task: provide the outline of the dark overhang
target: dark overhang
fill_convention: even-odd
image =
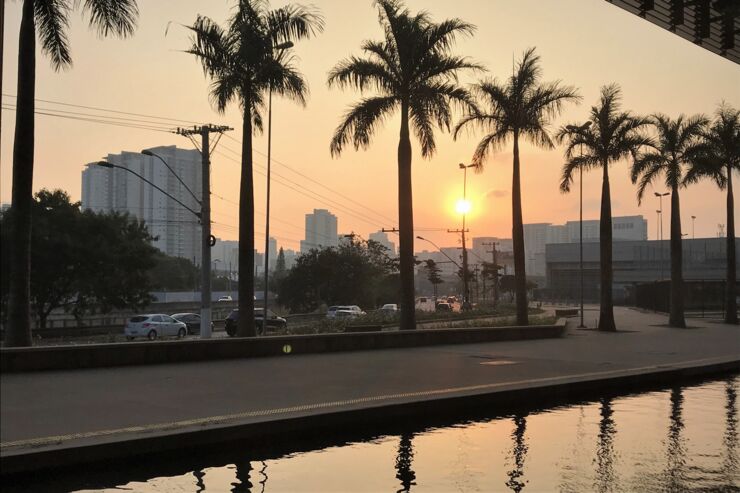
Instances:
[[[674,33],[689,41],[730,60],[740,64],[740,0],[607,0],[607,1]]]

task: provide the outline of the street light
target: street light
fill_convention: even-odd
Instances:
[[[421,236],[416,236],[416,238],[420,240],[425,241],[431,244],[441,253],[453,263],[458,269],[462,269],[460,265],[456,262],[448,255],[435,243],[430,240],[425,238]]]
[[[660,276],[662,281],[664,276],[663,255],[663,225],[662,216],[663,212],[662,207],[662,198],[665,196],[670,195],[670,192],[661,193],[657,192],[654,192],[654,195],[659,198],[659,202],[660,208],[657,212],[658,212],[659,222],[659,234],[660,266]]]
[[[128,172],[136,176],[180,205],[187,210],[193,214],[199,219],[201,218],[201,214],[195,211],[173,196],[152,182],[141,175],[126,167],[116,165],[106,161],[99,161],[94,164],[102,167],[120,169]]]
[[[185,183],[180,177],[169,165],[162,157],[148,149],[145,149],[139,152],[142,154],[151,157],[155,157],[160,160],[175,177],[183,186],[190,194],[197,203],[201,206],[201,201]]]
[[[463,285],[464,289],[463,298],[463,309],[468,309],[470,306],[470,302],[468,276],[468,263],[465,234],[466,220],[466,215],[470,210],[471,206],[466,197],[467,169],[476,166],[475,164],[466,165],[460,162],[458,167],[464,171],[464,178],[463,199],[457,203],[457,211],[462,214],[462,228],[461,232],[462,238],[462,255]]]
[[[585,328],[584,319],[584,287],[583,254],[583,165],[582,161],[579,167],[579,241],[580,289],[580,323],[579,328]],[[567,125],[566,128],[569,132],[580,134],[590,127],[592,121],[588,121],[579,126],[573,125]],[[583,145],[581,142],[580,147],[580,157],[583,158]]]
[[[271,173],[271,132],[272,110],[272,82],[271,80],[269,86],[268,109],[268,136],[267,159],[266,190],[266,209],[265,254],[264,291],[264,320],[267,320],[268,306],[268,291],[269,269],[269,248],[270,236],[269,232],[270,218],[270,195]],[[272,50],[279,50],[278,59],[284,50],[290,48],[294,45],[290,40],[272,47]]]
[[[691,217],[692,221],[692,239],[695,239],[695,222],[696,216],[692,215]]]

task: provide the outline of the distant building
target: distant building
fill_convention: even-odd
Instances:
[[[474,264],[479,264],[483,262],[493,262],[493,256],[491,252],[493,249],[492,243],[495,243],[497,254],[501,254],[513,251],[513,244],[511,239],[500,238],[496,237],[474,237],[472,240],[472,245],[471,249],[472,255],[469,255],[469,263]]]
[[[630,287],[636,284],[670,279],[670,240],[656,241],[613,241],[613,285],[615,302],[623,302],[627,297]],[[566,244],[548,244],[546,248],[546,282],[548,295],[556,298],[573,300],[580,297],[580,275],[579,246],[576,242]],[[683,239],[683,276],[686,281],[707,281],[724,280],[726,276],[726,240],[722,238],[707,238],[705,239]],[[584,243],[583,258],[584,296],[586,300],[597,301],[600,289],[600,245],[596,242]],[[736,246],[736,255],[740,255],[740,241]]]
[[[305,215],[305,239],[301,241],[300,246],[301,253],[306,253],[315,248],[328,247],[335,247],[339,245],[337,230],[337,217],[325,209],[314,209],[313,213]]]
[[[238,241],[222,240],[217,238],[216,244],[211,248],[211,257],[214,262],[217,258],[219,261],[214,268],[220,272],[230,272],[234,273],[238,271],[239,260]]]
[[[547,244],[578,243],[580,236],[580,221],[569,221],[562,225],[554,225],[550,223],[538,223],[524,224],[524,233],[526,272],[528,276],[545,276],[546,270],[545,252]],[[647,220],[641,216],[622,216],[612,218],[612,229],[613,241],[640,241],[647,240]],[[598,242],[600,238],[600,220],[583,220],[583,242]]]
[[[291,269],[295,264],[297,258],[299,254],[293,250],[289,249],[284,249],[283,251],[285,259],[285,263],[286,269]]]
[[[390,256],[396,256],[396,249],[395,245],[389,238],[387,233],[382,231],[379,231],[369,234],[369,239],[377,242],[386,247]]]
[[[192,259],[199,264],[201,255],[201,229],[197,218],[189,211],[135,175],[122,169],[106,168],[89,163],[82,173],[82,209],[97,212],[117,212],[126,213],[146,222],[149,231],[155,238],[152,244],[167,255]],[[195,211],[200,211],[200,205],[187,190],[159,159],[136,152],[123,151],[119,154],[109,154],[106,159],[110,163],[126,168],[140,175],[160,187]],[[201,196],[201,156],[197,150],[181,149],[174,146],[164,146],[151,149],[155,153],[162,157],[199,200]]]

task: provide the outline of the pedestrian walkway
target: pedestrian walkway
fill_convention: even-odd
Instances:
[[[204,434],[214,432],[207,440],[229,436],[230,430],[245,432],[257,425],[263,434],[289,423],[313,426],[313,419],[333,419],[357,411],[370,412],[447,400],[517,391],[553,389],[584,382],[609,382],[622,377],[637,378],[666,371],[740,366],[740,328],[708,320],[690,319],[691,329],[673,329],[665,326],[667,317],[619,307],[615,311],[619,334],[576,329],[571,321],[565,338],[304,355],[286,355],[282,357],[83,370],[8,374],[0,376],[0,454],[3,472],[118,454],[141,452],[143,446],[164,449],[206,439]]]

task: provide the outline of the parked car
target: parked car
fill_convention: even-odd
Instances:
[[[278,316],[268,308],[267,327],[268,330],[281,330],[287,328],[287,319]],[[235,308],[228,316],[225,320],[225,329],[228,335],[233,337],[236,334],[238,322],[239,310]],[[265,333],[264,326],[264,308],[255,308],[254,316],[258,335],[262,335]]]
[[[201,318],[199,314],[191,313],[179,313],[171,315],[172,318],[178,321],[186,324],[187,328],[188,334],[199,334],[200,332]],[[215,330],[214,329],[214,324],[215,323],[211,322],[211,331]]]
[[[399,309],[397,304],[385,304],[381,307],[381,311],[386,314],[392,314],[398,311]]]
[[[147,314],[143,315],[138,315],[130,318],[125,326],[124,333],[128,341],[138,337],[145,337],[150,340],[154,340],[160,337],[175,336],[181,338],[187,336],[187,327],[185,323],[178,321],[166,314]]]
[[[436,311],[443,312],[448,312],[452,311],[452,307],[449,303],[445,302],[439,302],[437,303],[436,304]]]
[[[223,296],[219,297],[218,302],[229,302],[233,301],[232,297],[229,295],[225,295],[227,296]]]
[[[339,306],[332,306],[328,308],[326,316],[328,318],[335,318],[338,312],[342,312],[341,313],[340,317],[344,318],[348,318],[358,317],[367,314],[359,306],[355,305],[347,305]]]
[[[449,303],[451,305],[457,302],[457,301],[456,297],[452,296],[447,298],[447,303]]]

